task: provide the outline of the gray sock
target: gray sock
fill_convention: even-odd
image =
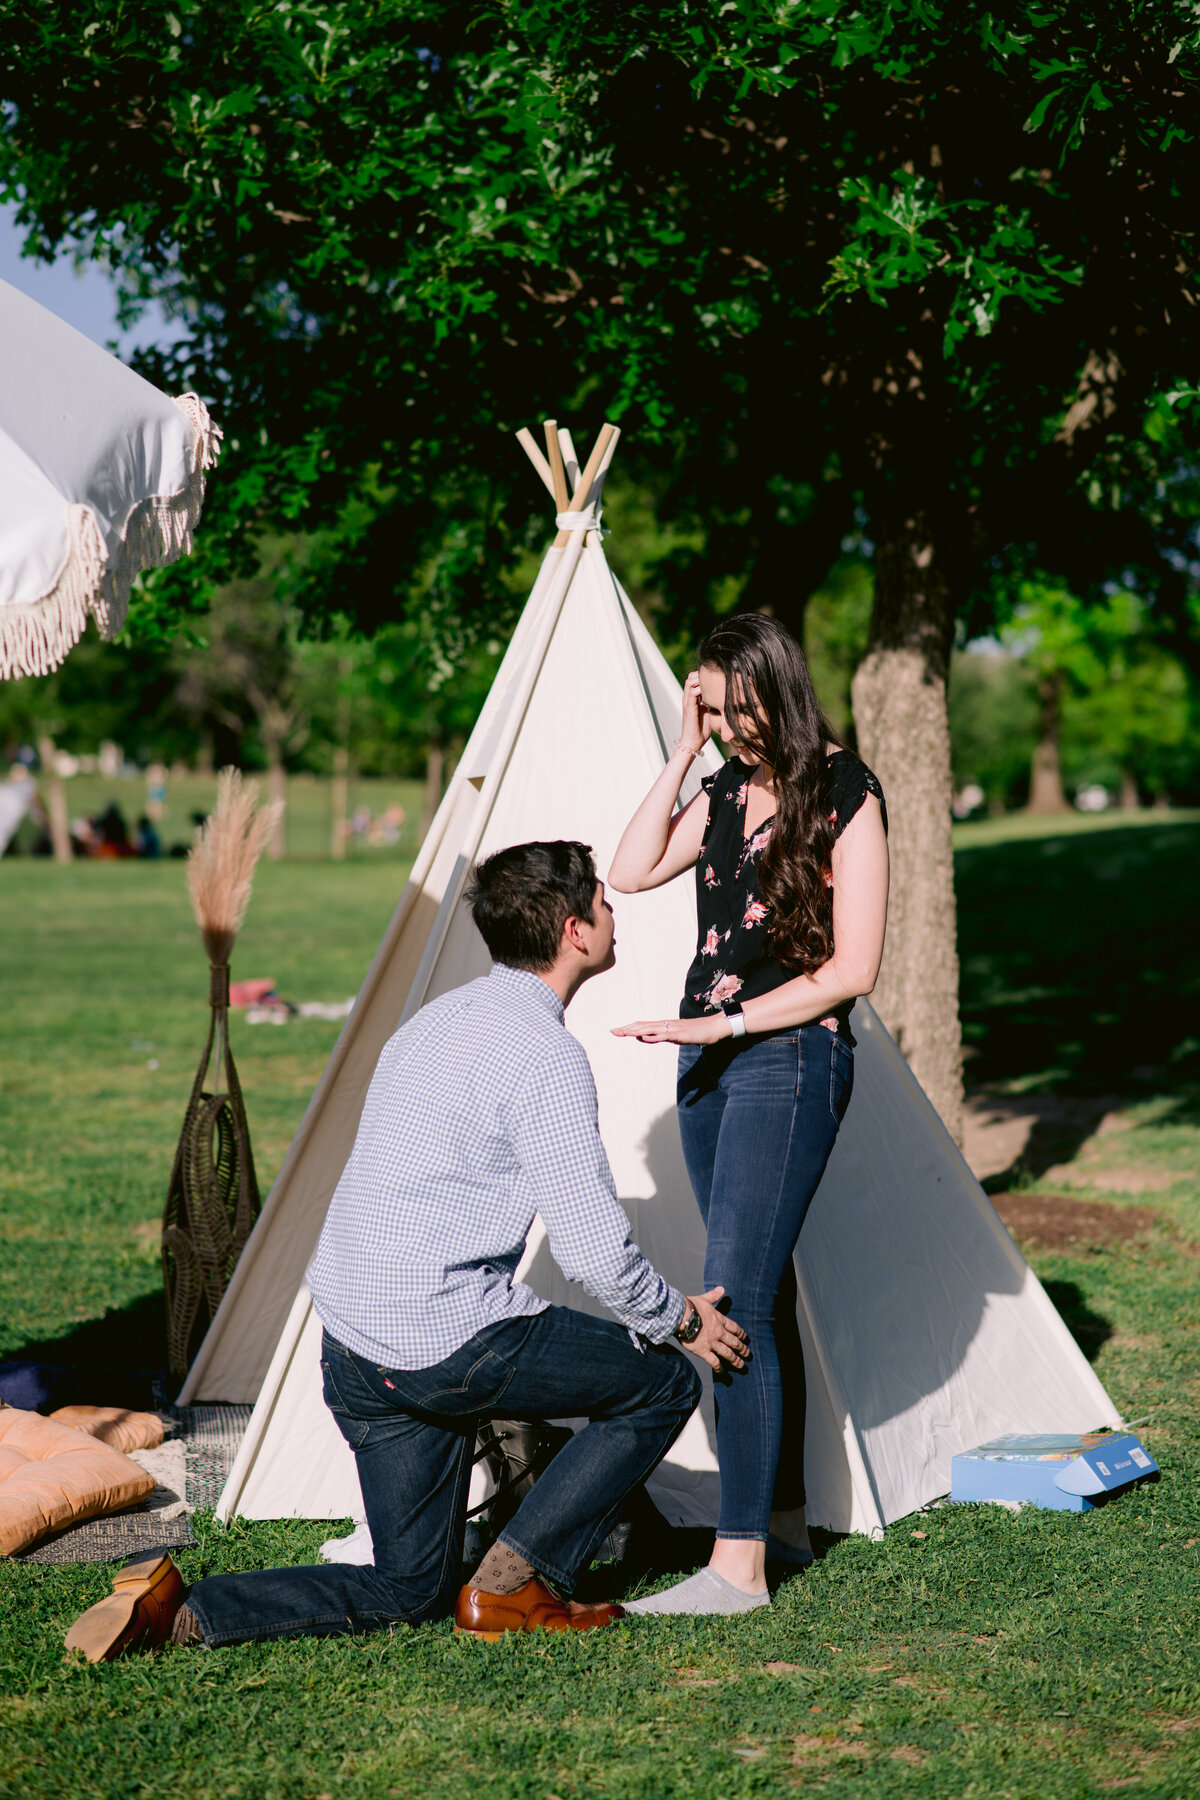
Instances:
[[[748,1594],[733,1586],[710,1567],[706,1566],[687,1579],[658,1594],[624,1604],[626,1613],[648,1615],[691,1614],[708,1614],[731,1615],[747,1612],[770,1604],[769,1593]]]

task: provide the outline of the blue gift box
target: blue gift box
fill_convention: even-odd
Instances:
[[[1123,1433],[1033,1435],[1011,1434],[952,1457],[951,1500],[1021,1502],[1046,1508],[1080,1512],[1092,1509],[1098,1501],[1158,1473],[1158,1467],[1135,1435]]]

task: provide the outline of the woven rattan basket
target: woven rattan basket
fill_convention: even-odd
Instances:
[[[181,1380],[218,1307],[257,1216],[260,1200],[243,1097],[229,1041],[229,957],[248,902],[253,869],[281,810],[278,803],[257,810],[257,788],[233,771],[221,772],[216,811],[197,833],[188,868],[189,891],[210,963],[210,1020],[207,1038],[193,1084],[174,1161],[163,1218],[162,1247],[169,1363],[172,1375]]]

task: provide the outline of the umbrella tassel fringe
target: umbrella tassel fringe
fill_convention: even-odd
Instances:
[[[205,498],[205,472],[216,464],[221,434],[199,397],[191,392],[175,399],[197,436],[192,474],[184,488],[174,495],[148,497],[130,511],[121,541],[110,558],[95,514],[83,504],[67,508],[69,543],[68,554],[52,591],[32,604],[0,607],[0,679],[48,674],[59,666],[82,635],[91,612],[104,638],[115,638],[125,623],[133,581],[146,569],[166,565],[192,550],[194,530]]]
[[[69,546],[65,561],[51,593],[34,603],[0,608],[0,678],[43,675],[57,668],[83,633],[98,587],[104,575],[107,552],[101,530],[90,508],[76,504],[67,510]]]
[[[181,491],[171,496],[150,496],[135,507],[127,522],[123,539],[104,573],[91,607],[102,636],[111,640],[124,626],[133,581],[143,570],[168,564],[193,550],[193,531],[205,500],[205,472],[216,464],[222,434],[196,393],[175,397],[175,404],[188,420],[197,438],[192,477]]]

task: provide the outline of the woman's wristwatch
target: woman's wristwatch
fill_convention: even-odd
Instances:
[[[686,1314],[684,1318],[676,1329],[674,1335],[681,1344],[687,1345],[693,1343],[700,1334],[702,1329],[702,1322],[698,1309],[689,1302],[690,1312]]]
[[[747,1026],[741,1006],[736,1002],[730,1001],[724,1003],[722,1010],[729,1021],[731,1026],[731,1036],[735,1039],[743,1037],[747,1034]]]

